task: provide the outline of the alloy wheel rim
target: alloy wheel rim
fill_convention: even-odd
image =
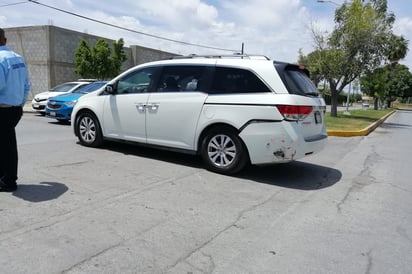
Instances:
[[[234,141],[230,137],[226,135],[221,134],[215,136],[209,141],[207,149],[208,149],[208,156],[210,160],[215,166],[222,167],[226,167],[233,163],[236,157],[237,153],[236,147]]]
[[[95,140],[96,136],[96,130],[94,122],[90,117],[84,117],[81,121],[80,123],[79,130],[81,136],[83,140],[89,143],[93,142]]]

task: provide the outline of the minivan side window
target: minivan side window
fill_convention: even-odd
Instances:
[[[211,89],[209,93],[221,94],[236,93],[245,93],[270,92],[270,90],[255,74],[250,71],[244,69],[221,67],[216,67],[212,84]]]
[[[153,82],[154,84],[156,74],[159,69],[156,67],[149,67],[151,68],[146,68],[132,72],[126,75],[117,82],[117,94],[141,93],[151,92],[153,88]]]
[[[206,66],[188,65],[178,65],[176,66],[167,66],[163,67],[163,70],[159,79],[156,89],[157,92],[180,92],[201,91],[205,91],[207,88],[207,80],[210,69]]]

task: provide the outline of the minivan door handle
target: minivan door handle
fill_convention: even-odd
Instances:
[[[146,107],[151,111],[156,111],[158,109],[159,105],[158,103],[148,103],[150,104],[146,104]]]
[[[145,112],[146,104],[140,103],[134,103],[136,106],[138,111],[141,112]]]

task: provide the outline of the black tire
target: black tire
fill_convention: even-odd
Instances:
[[[75,127],[76,132],[79,140],[82,145],[90,147],[96,147],[100,146],[103,142],[103,137],[100,125],[98,119],[92,113],[88,112],[81,112],[77,117]]]
[[[248,162],[248,154],[245,146],[235,130],[227,127],[216,127],[206,133],[201,145],[201,156],[208,169],[215,172],[228,175],[236,173],[243,169]]]

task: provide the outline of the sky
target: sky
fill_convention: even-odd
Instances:
[[[311,29],[321,32],[330,32],[334,26],[334,11],[344,0],[327,1],[320,3],[315,0],[151,0],[117,0],[113,1],[95,0],[35,0],[39,3],[113,25],[122,27],[133,31],[123,30],[65,13],[30,1],[16,0],[0,0],[0,28],[47,25],[51,25],[117,40],[122,37],[126,46],[137,45],[184,55],[191,54],[231,54],[235,51],[240,53],[243,43],[244,53],[251,54],[266,55],[272,59],[294,63],[298,61],[299,49],[306,55],[315,49]],[[409,0],[388,0],[388,10],[395,14],[394,33],[402,36],[410,42],[412,41],[412,7]],[[412,52],[409,52],[406,58],[399,62],[412,68]],[[169,40],[184,42],[177,43]],[[412,51],[412,45],[408,46]]]

